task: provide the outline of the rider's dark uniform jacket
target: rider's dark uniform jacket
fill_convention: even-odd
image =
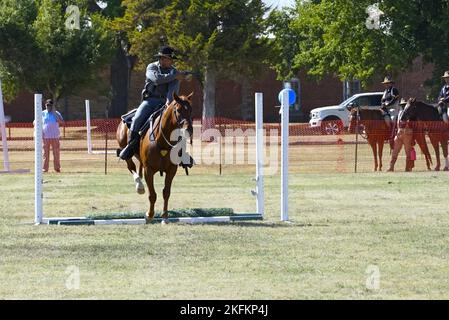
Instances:
[[[150,97],[164,100],[168,98],[171,103],[172,97],[174,92],[178,93],[179,89],[179,81],[175,79],[178,72],[175,67],[165,68],[161,68],[159,61],[151,63],[147,66],[146,75],[145,87],[143,95],[147,95],[143,99]]]
[[[383,106],[388,107],[394,105],[399,98],[399,90],[394,87],[390,87],[384,91],[384,94],[381,101]]]
[[[444,85],[441,90],[439,95],[438,100],[439,102],[442,98],[445,104],[448,104],[449,102],[449,85]]]

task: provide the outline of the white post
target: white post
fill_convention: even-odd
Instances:
[[[288,157],[289,135],[289,93],[286,89],[282,94],[281,101],[281,161],[281,221],[288,221]]]
[[[42,223],[43,215],[43,191],[42,187],[43,183],[42,178],[43,180],[42,172],[43,168],[42,163],[42,123],[42,94],[34,94],[35,120],[34,130],[35,144],[35,224],[39,224]]]
[[[85,100],[86,116],[87,137],[87,149],[89,154],[92,154],[92,150],[91,133],[91,127],[90,108],[90,102],[89,100]]]
[[[257,213],[263,216],[264,214],[264,176],[263,172],[264,158],[264,142],[263,119],[263,93],[255,93],[255,109],[256,131],[256,189],[257,203],[256,207],[257,209]]]
[[[0,122],[2,141],[3,156],[4,162],[4,171],[9,172],[10,170],[7,141],[6,133],[5,118],[4,111],[3,98],[2,94],[1,79],[0,82]]]

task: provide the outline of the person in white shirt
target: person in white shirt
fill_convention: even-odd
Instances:
[[[49,167],[50,151],[50,147],[53,152],[53,156],[54,170],[59,173],[61,171],[60,158],[60,134],[59,125],[63,120],[62,115],[55,109],[54,104],[52,99],[48,99],[45,104],[46,110],[42,111],[43,129],[43,139],[44,149],[43,160],[44,158],[43,171],[48,172]]]

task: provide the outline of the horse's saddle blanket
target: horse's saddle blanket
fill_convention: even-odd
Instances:
[[[150,129],[152,133],[153,129],[153,126],[156,116],[150,116],[147,120],[142,126],[143,127],[139,128],[139,132],[140,136],[144,136],[148,130],[149,129]],[[126,125],[129,130],[134,116],[135,116],[137,109],[138,108],[136,108],[121,116],[122,121],[126,124]],[[154,141],[154,134],[151,134],[150,139],[152,141]]]

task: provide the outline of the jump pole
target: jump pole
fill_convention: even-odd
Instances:
[[[7,141],[6,132],[5,120],[4,109],[2,92],[1,79],[0,82],[0,124],[1,128],[2,144],[3,154],[4,170],[5,172],[9,172],[10,170]]]
[[[90,108],[90,102],[89,100],[85,100],[86,117],[86,121],[87,139],[87,148],[88,154],[92,154],[92,150],[91,133],[91,127]]]
[[[263,220],[264,214],[264,177],[263,173],[264,157],[263,107],[263,93],[256,93],[255,98],[256,146],[256,188],[255,192],[256,198],[256,213],[239,214],[234,216],[194,217],[168,218],[168,222],[174,222],[191,224],[202,223],[200,224],[208,223],[231,222],[246,221]],[[40,166],[40,170],[36,170],[35,182],[36,186],[35,191],[35,199],[36,203],[35,218],[36,224],[75,225],[127,225],[146,224],[145,219],[127,219],[95,220],[84,217],[73,217],[45,218],[42,209],[42,200],[43,196],[42,189],[42,157],[41,152],[36,150],[42,150],[42,95],[35,95],[35,109],[36,127],[35,132],[36,138],[40,134],[40,139],[36,139],[35,145],[36,151],[36,156],[35,160],[36,166]],[[162,219],[155,218],[153,222],[158,222]],[[40,125],[40,130],[37,129]],[[40,140],[40,145],[37,144]]]
[[[2,172],[0,170],[0,174],[7,174],[24,173],[28,173],[31,171],[28,169],[21,169],[11,170],[10,165],[8,150],[8,146],[6,132],[6,123],[4,111],[3,97],[2,93],[1,80],[0,81],[0,133],[2,137],[3,162],[4,163]]]
[[[263,172],[264,158],[264,141],[263,118],[263,93],[255,93],[255,112],[256,134],[256,192],[256,210],[258,215],[264,216],[264,176]]]
[[[288,157],[289,135],[289,93],[287,90],[283,90],[281,98],[281,221],[288,221]]]
[[[42,169],[43,171],[42,160],[42,119],[42,94],[34,94],[35,120],[34,132],[35,146],[35,225],[43,223],[43,177]]]
[[[102,154],[106,152],[110,154],[114,154],[117,152],[113,151],[108,151],[107,148],[107,142],[105,141],[106,146],[105,151],[93,151],[92,139],[91,130],[91,121],[90,104],[90,100],[85,100],[86,120],[86,125],[87,145],[87,150],[88,154]]]

